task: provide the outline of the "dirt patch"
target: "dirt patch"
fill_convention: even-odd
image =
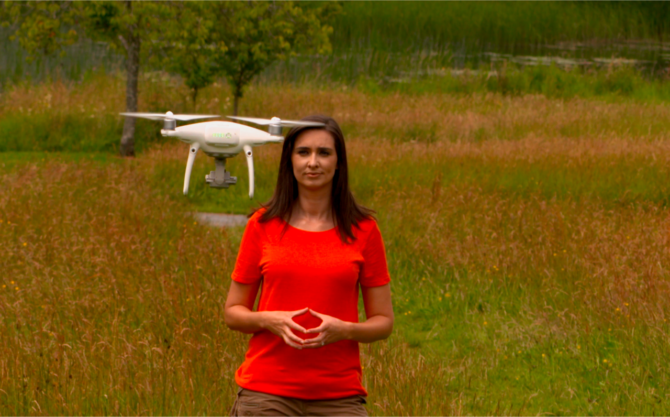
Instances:
[[[190,213],[199,223],[215,227],[235,227],[242,226],[246,225],[247,221],[247,215],[242,215],[219,213]]]

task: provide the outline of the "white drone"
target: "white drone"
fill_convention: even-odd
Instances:
[[[188,194],[191,173],[194,160],[199,149],[215,159],[215,170],[205,177],[205,181],[215,188],[226,188],[237,183],[237,177],[232,177],[229,172],[225,170],[225,161],[243,151],[247,160],[249,176],[249,197],[254,198],[254,173],[252,147],[269,143],[279,143],[283,141],[282,132],[282,127],[305,126],[325,126],[318,122],[296,121],[282,120],[276,117],[268,119],[228,116],[228,118],[269,126],[269,133],[261,130],[237,123],[217,121],[198,123],[177,127],[176,120],[189,121],[199,119],[221,117],[217,115],[194,115],[174,114],[169,111],[165,114],[157,113],[119,113],[124,116],[144,118],[152,120],[164,120],[164,126],[160,133],[165,137],[174,137],[191,145],[187,162],[184,181],[183,194]]]

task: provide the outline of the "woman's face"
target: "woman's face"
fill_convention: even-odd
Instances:
[[[335,145],[335,141],[331,134],[324,130],[311,129],[302,133],[297,137],[291,157],[294,174],[299,186],[312,190],[317,190],[324,187],[331,187],[334,175],[337,169],[338,160]]]

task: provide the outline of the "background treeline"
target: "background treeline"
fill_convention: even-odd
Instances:
[[[667,2],[577,2],[567,1],[551,2],[405,2],[386,1],[382,2],[344,2],[340,13],[333,16],[326,23],[332,26],[331,41],[333,52],[330,56],[300,54],[287,62],[279,60],[260,77],[269,81],[281,80],[302,82],[306,80],[321,79],[354,82],[361,76],[396,74],[400,71],[418,70],[422,67],[477,67],[491,63],[482,53],[543,54],[576,57],[586,56],[629,57],[650,61],[654,75],[660,75],[666,59],[663,43],[669,38],[670,7]],[[66,78],[79,79],[92,69],[114,71],[122,65],[122,57],[107,47],[84,38],[74,45],[66,47],[64,55],[40,56],[32,64],[25,61],[26,53],[17,43],[9,39],[10,28],[0,28],[0,85],[25,80],[42,80],[57,73]],[[652,42],[642,46],[636,43],[612,45],[631,40]]]

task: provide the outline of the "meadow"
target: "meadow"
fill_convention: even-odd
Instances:
[[[368,411],[373,415],[667,414],[670,409],[667,364],[670,359],[669,217],[670,110],[665,101],[617,93],[596,95],[512,94],[479,87],[461,91],[429,87],[448,82],[442,78],[402,87],[376,84],[252,85],[242,103],[241,114],[296,118],[316,112],[333,115],[341,124],[347,138],[353,191],[362,204],[374,208],[387,248],[396,321],[390,340],[361,347],[365,386],[369,389]],[[228,330],[223,322],[223,305],[243,228],[216,229],[196,223],[187,213],[197,211],[244,213],[271,197],[281,147],[256,148],[256,201],[248,200],[245,163],[239,156],[228,164],[239,183],[227,191],[209,189],[202,180],[214,164],[202,155],[196,160],[189,197],[181,194],[187,145],[159,138],[157,123],[138,121],[138,156],[127,160],[114,156],[122,121],[116,114],[123,110],[123,78],[99,72],[77,82],[56,81],[7,87],[0,98],[0,361],[0,415],[136,414],[185,415],[228,413],[235,391],[233,376],[243,357],[248,337]],[[141,110],[229,114],[231,107],[227,85],[216,84],[203,91],[195,110],[184,86],[164,73],[146,73],[141,82]]]

